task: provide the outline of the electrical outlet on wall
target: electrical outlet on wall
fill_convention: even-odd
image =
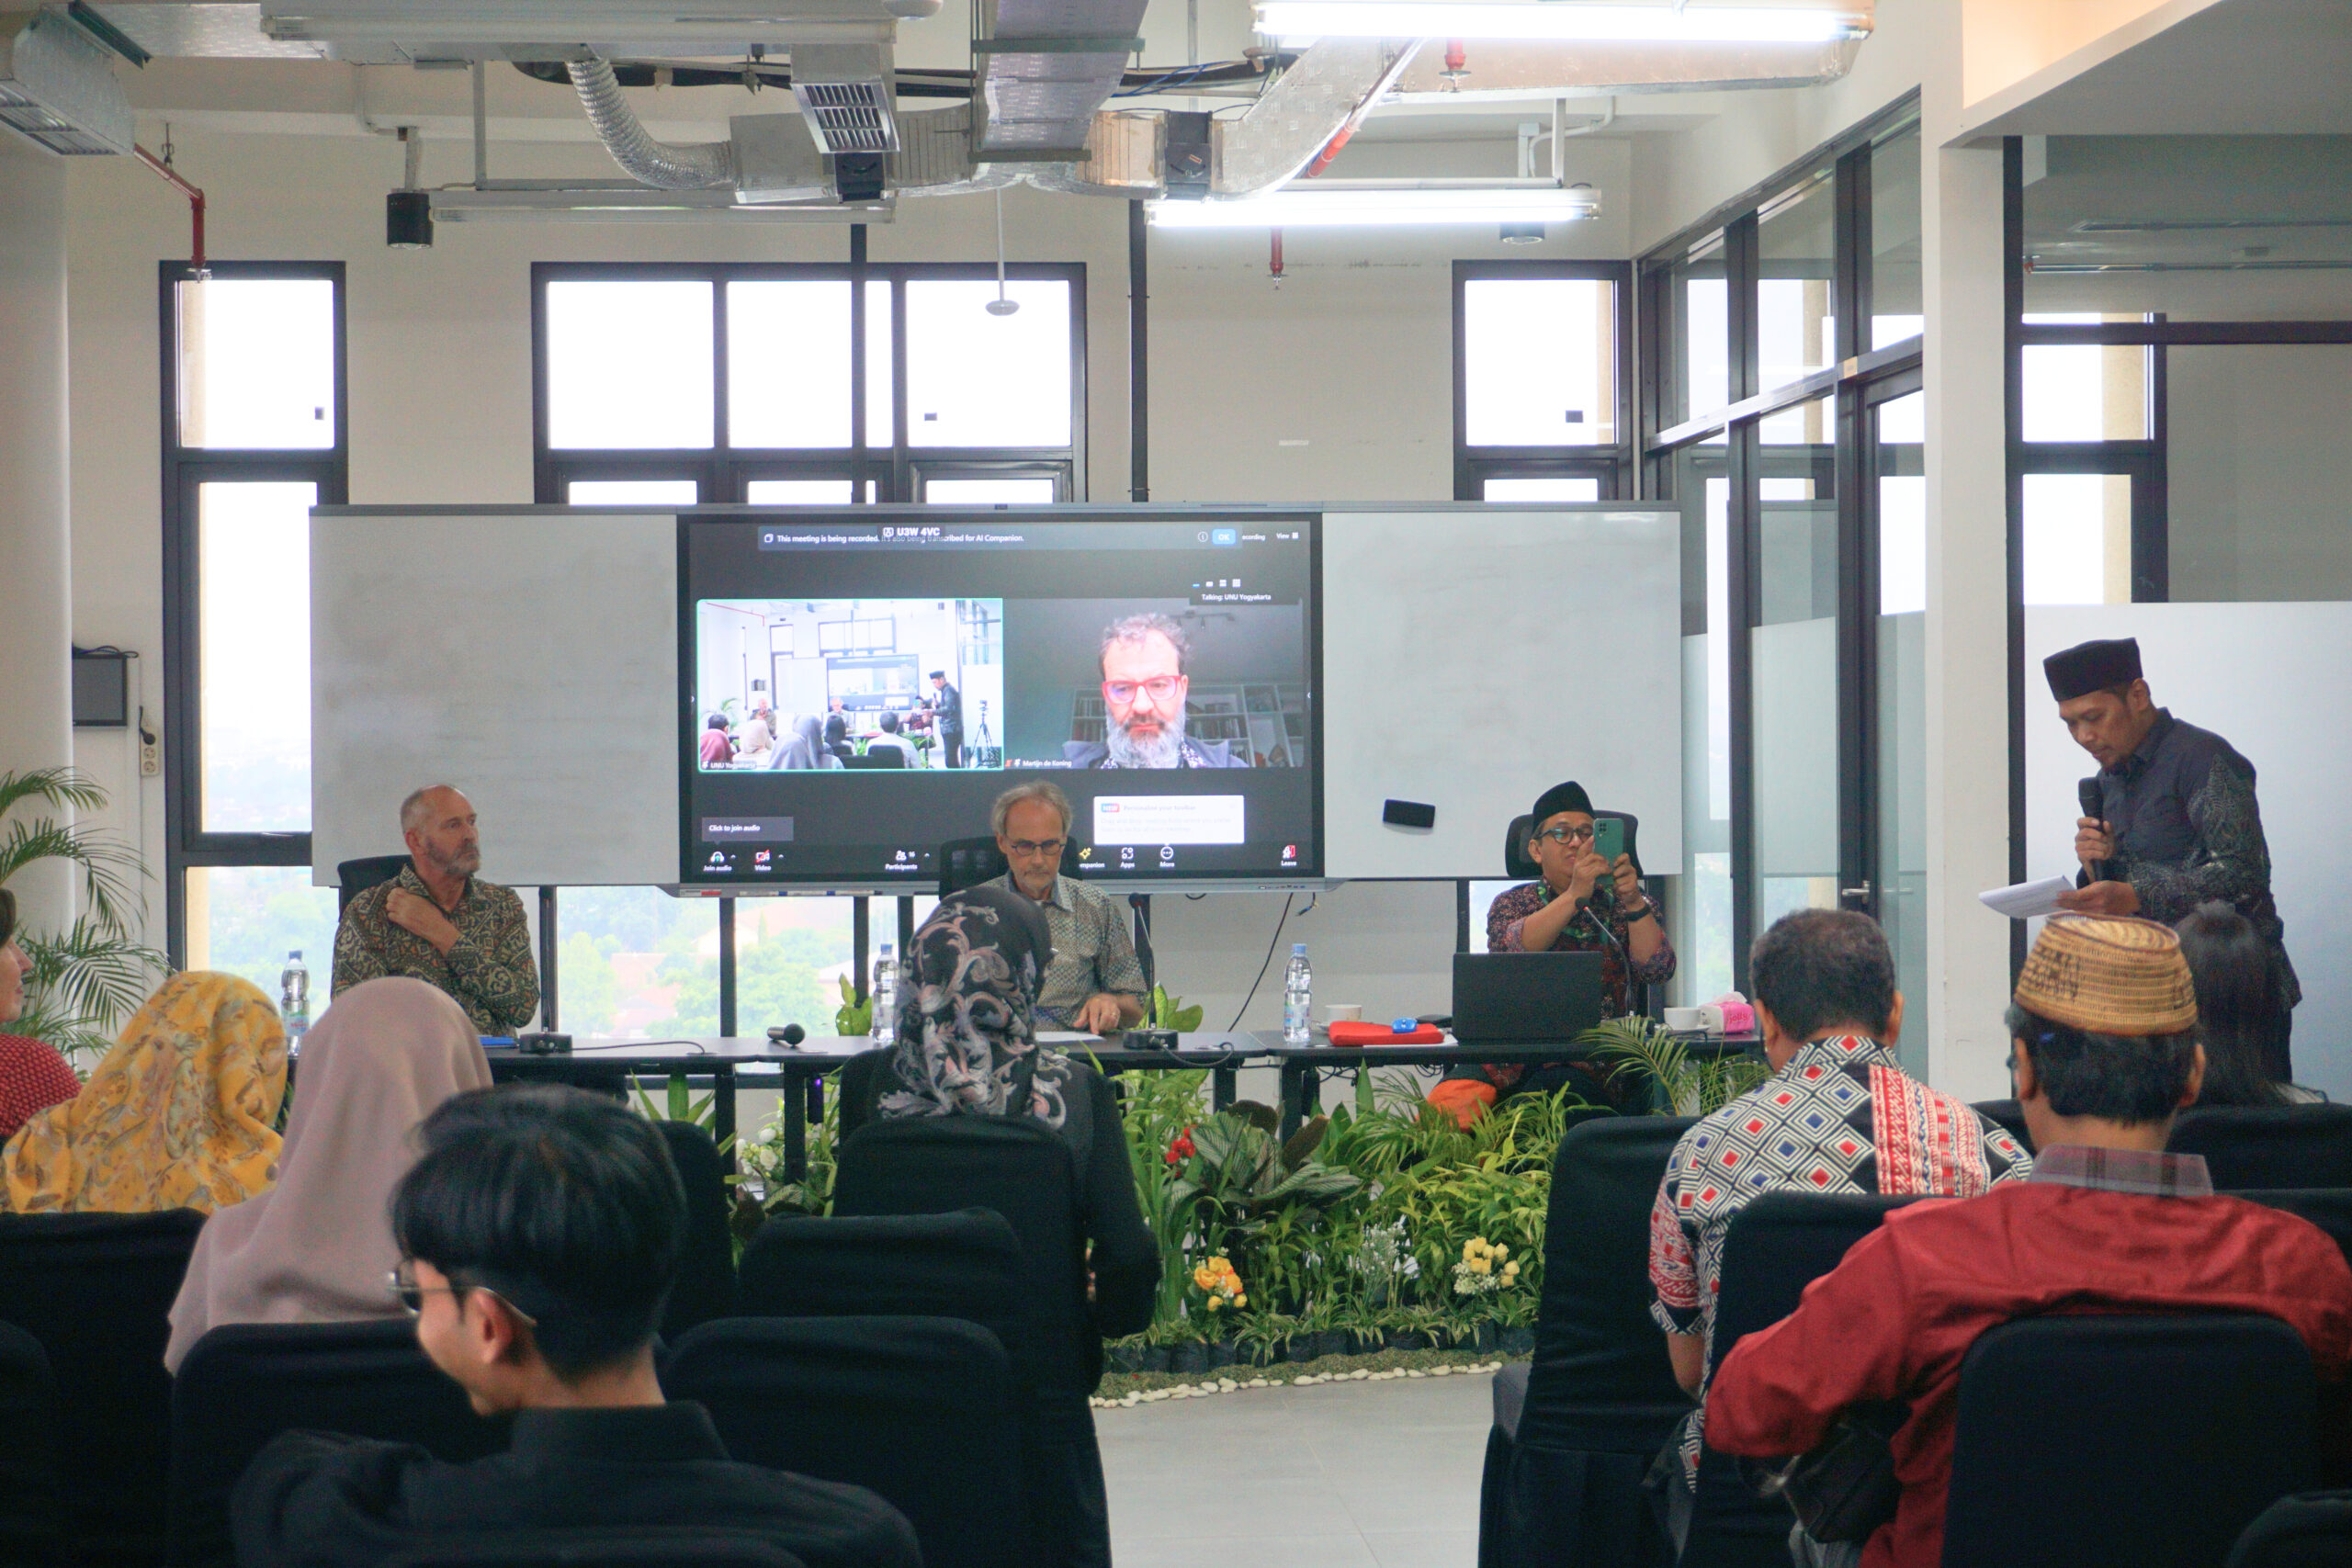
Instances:
[[[143,705],[140,710],[138,729],[140,773],[141,777],[150,778],[160,776],[163,770],[159,741],[148,722]]]

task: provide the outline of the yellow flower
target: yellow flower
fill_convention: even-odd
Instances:
[[[1507,1262],[1503,1270],[1503,1278],[1507,1280],[1516,1280],[1520,1272],[1520,1264],[1515,1261]]]
[[[1219,1311],[1223,1304],[1223,1297],[1212,1294],[1207,1301],[1207,1309],[1212,1312]]]
[[[1236,1294],[1233,1303],[1237,1308],[1246,1308],[1248,1302],[1247,1294]]]
[[[1213,1290],[1220,1278],[1214,1269],[1205,1264],[1196,1268],[1193,1273],[1193,1280],[1196,1286],[1204,1291]]]
[[[1498,1261],[1508,1258],[1510,1249],[1506,1244],[1496,1244],[1491,1249],[1491,1256]]]
[[[1485,1258],[1476,1258],[1468,1260],[1467,1266],[1474,1274],[1483,1276],[1490,1274],[1493,1269],[1491,1260]]]

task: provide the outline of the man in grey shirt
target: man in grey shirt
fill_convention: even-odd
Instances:
[[[1105,893],[1058,873],[1073,817],[1071,805],[1059,787],[1041,780],[1007,790],[993,803],[992,824],[997,844],[1012,866],[1001,883],[1042,906],[1053,941],[1053,955],[1039,995],[1037,1010],[1042,1026],[1106,1034],[1138,1022],[1144,1015],[1145,981],[1125,916]]]

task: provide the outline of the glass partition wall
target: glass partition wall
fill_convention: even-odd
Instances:
[[[1645,257],[1639,265],[1641,493],[1679,506],[1683,515],[1687,854],[1670,912],[1681,960],[1680,999],[1701,1002],[1747,980],[1747,952],[1761,928],[1793,908],[1842,907],[1871,913],[1887,927],[1906,989],[1923,985],[1925,491],[1920,402],[1919,141],[1915,104],[1904,103],[1855,130]],[[1924,1064],[1924,1031],[1905,1055]]]

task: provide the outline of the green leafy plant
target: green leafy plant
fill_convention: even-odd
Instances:
[[[835,1014],[835,1033],[843,1038],[859,1038],[871,1035],[873,1024],[873,999],[869,997],[861,1001],[850,978],[844,975],[839,981],[842,1002]]]
[[[1656,1114],[1703,1116],[1759,1085],[1770,1075],[1767,1064],[1739,1055],[1702,1058],[1693,1055],[1686,1043],[1652,1019],[1628,1018],[1605,1021],[1577,1036],[1577,1043],[1590,1047],[1595,1055],[1645,1077],[1653,1089],[1652,1109]]]
[[[1285,1142],[1277,1142],[1273,1134],[1279,1120],[1270,1107],[1241,1100],[1192,1128],[1193,1154],[1182,1162],[1182,1173],[1171,1186],[1170,1200],[1174,1206],[1211,1205],[1235,1223],[1262,1215],[1290,1203],[1327,1206],[1354,1193],[1363,1180],[1351,1171],[1317,1161],[1312,1157],[1329,1130],[1329,1119],[1318,1115]]]
[[[1189,1032],[1199,1030],[1204,1015],[1203,1005],[1184,1006],[1181,998],[1173,997],[1163,987],[1154,987],[1148,998],[1143,1023],[1145,1027]]]
[[[1207,1113],[1207,1069],[1159,1072],[1131,1072],[1116,1076],[1125,1107],[1123,1124],[1143,1216],[1159,1244],[1163,1260],[1156,1304],[1156,1315],[1164,1319],[1178,1314],[1188,1270],[1191,1209],[1176,1201],[1174,1188],[1183,1161],[1192,1154],[1191,1131]]]
[[[137,854],[109,835],[58,818],[65,812],[102,810],[107,796],[96,784],[68,768],[0,773],[0,817],[9,818],[0,843],[0,886],[30,866],[62,860],[71,869],[84,912],[62,931],[21,931],[16,940],[30,962],[25,1011],[11,1027],[15,1032],[45,1041],[68,1055],[104,1055],[120,1021],[141,1004],[169,967],[162,953],[138,941],[133,925],[141,905],[139,883],[149,874]]]

